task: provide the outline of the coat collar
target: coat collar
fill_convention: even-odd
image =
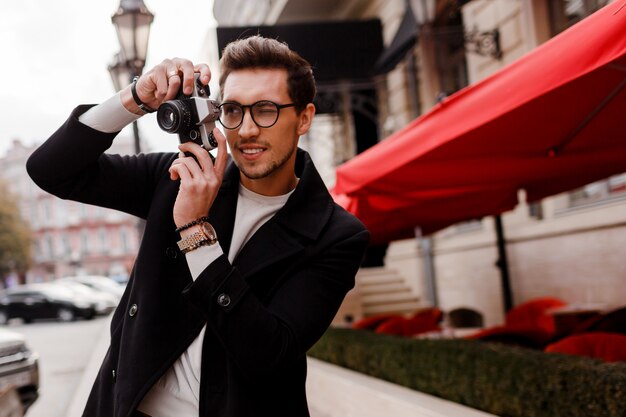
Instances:
[[[286,203],[255,235],[241,251],[239,255],[246,253],[246,259],[253,259],[258,263],[260,259],[274,259],[281,258],[301,249],[302,247],[301,239],[316,240],[328,221],[333,211],[334,202],[315,167],[308,153],[298,148],[295,168],[296,174],[300,179],[296,188]],[[228,253],[232,238],[238,194],[240,172],[231,159],[227,166],[221,188],[215,204],[210,213],[211,222],[217,232],[220,243],[224,253]],[[258,245],[251,244],[260,241],[264,244]]]

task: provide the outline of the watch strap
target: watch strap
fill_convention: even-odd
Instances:
[[[215,243],[215,241],[212,242],[211,240],[204,238],[199,239],[195,239],[185,243],[184,241],[194,237],[198,234],[194,234],[178,242],[179,248],[183,254],[185,254],[206,245],[211,245]]]
[[[202,246],[207,245],[214,245],[217,241],[217,237],[212,226],[207,222],[205,222],[210,232],[208,234],[202,231],[198,231],[184,238],[177,242],[177,244],[182,253],[185,254]],[[203,226],[201,223],[201,227]]]
[[[132,81],[131,86],[131,91],[133,98],[135,102],[141,110],[147,113],[152,113],[156,111],[156,110],[151,108],[141,101],[136,90],[136,84],[138,80],[139,76],[135,76]]]

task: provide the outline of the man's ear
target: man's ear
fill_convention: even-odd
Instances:
[[[299,124],[297,130],[297,134],[300,136],[305,134],[309,129],[311,125],[312,121],[315,114],[315,106],[310,102],[305,108],[299,115]]]

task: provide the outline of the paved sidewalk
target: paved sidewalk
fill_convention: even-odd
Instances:
[[[86,366],[76,391],[67,411],[66,417],[81,417],[85,405],[95,379],[110,342],[110,325],[112,313],[105,322],[103,330],[99,339],[95,344],[91,357]]]

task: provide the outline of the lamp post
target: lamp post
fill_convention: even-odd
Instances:
[[[118,9],[111,18],[112,22],[115,27],[120,45],[120,51],[115,55],[112,63],[108,67],[115,89],[119,91],[130,83],[134,77],[141,75],[146,61],[150,29],[154,16],[147,8],[142,0],[121,0]],[[133,123],[134,145],[134,150],[137,155],[141,152],[140,139],[137,120]],[[139,220],[137,224],[137,228],[139,239],[144,234],[145,221]]]
[[[131,71],[127,65],[122,55],[121,51],[114,55],[112,63],[108,67],[108,68],[115,90],[119,91],[125,87],[129,83]]]
[[[147,8],[142,0],[121,0],[119,7],[111,19],[116,29],[121,48],[121,53],[128,67],[130,68],[132,76],[140,75],[145,64],[147,52],[150,28],[154,16]]]
[[[142,0],[121,0],[119,8],[113,15],[111,19],[115,27],[120,45],[120,52],[115,55],[112,63],[108,68],[116,91],[120,90],[130,83],[135,76],[141,75],[146,61],[150,27],[155,16],[147,8]],[[134,143],[135,153],[140,153],[141,148],[137,121],[133,122]]]

